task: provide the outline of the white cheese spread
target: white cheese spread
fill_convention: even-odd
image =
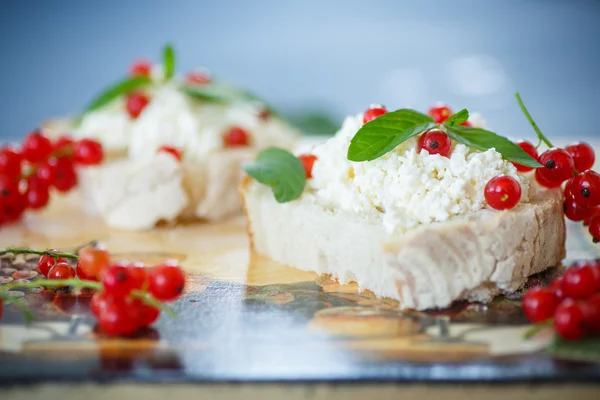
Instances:
[[[530,179],[517,173],[516,168],[493,149],[482,152],[454,142],[450,157],[431,155],[425,150],[418,153],[416,149],[417,138],[411,138],[380,158],[367,162],[352,162],[347,159],[347,152],[351,139],[363,124],[363,114],[346,119],[340,131],[331,139],[314,147],[312,153],[317,156],[312,172],[313,179],[308,180],[307,189],[303,196],[310,198],[327,209],[340,209],[379,218],[388,232],[401,232],[420,224],[446,221],[454,216],[475,212],[485,207],[484,187],[491,178],[502,174],[511,176],[520,182],[522,189],[521,202],[528,202]]]

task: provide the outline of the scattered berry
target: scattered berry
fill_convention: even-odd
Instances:
[[[387,113],[387,109],[385,107],[381,106],[374,106],[365,111],[363,118],[363,123],[367,123],[377,118],[378,117]]]
[[[194,85],[201,85],[206,84],[210,82],[210,77],[205,74],[201,72],[195,71],[197,72],[191,72],[187,74],[186,79],[187,83]]]
[[[130,70],[130,75],[133,76],[140,76],[151,77],[152,65],[149,61],[145,60],[138,60],[131,65]]]
[[[564,148],[571,156],[574,162],[574,166],[575,170],[579,172],[584,171],[590,169],[594,165],[595,159],[595,154],[593,148],[588,144],[584,142],[576,142]]]
[[[600,272],[596,268],[586,265],[582,266],[574,266],[567,268],[563,276],[562,287],[565,296],[576,299],[585,299],[591,296],[596,291],[597,287],[598,278],[596,274]]]
[[[555,292],[552,288],[536,287],[527,291],[522,301],[522,306],[526,317],[532,322],[536,323],[544,321],[552,317],[559,303],[559,300]]]
[[[95,247],[87,246],[79,250],[78,276],[85,276],[85,279],[95,280],[99,280],[102,271],[110,265],[111,261],[110,255],[106,250],[94,248]]]
[[[585,314],[581,303],[571,299],[566,299],[557,307],[554,318],[554,325],[557,332],[561,337],[567,340],[577,340],[581,338],[585,335]]]
[[[248,133],[244,129],[240,127],[235,126],[228,129],[223,136],[224,146],[227,147],[240,147],[249,145],[250,138]]]
[[[104,157],[104,154],[102,146],[98,141],[91,139],[82,139],[74,144],[74,159],[76,163],[84,165],[96,165],[101,163]]]
[[[433,118],[436,123],[442,123],[448,119],[453,113],[451,109],[445,105],[441,104],[439,104],[429,109],[428,114]]]
[[[573,159],[564,149],[553,148],[546,151],[540,155],[539,161],[544,167],[536,169],[536,178],[541,185],[552,188],[560,186],[565,181],[573,176],[574,168]]]
[[[31,182],[32,178],[35,178],[32,185],[37,185],[41,184],[47,187],[51,186],[54,182],[56,178],[56,171],[55,160],[51,160],[51,162],[44,162],[40,164],[36,167],[36,171],[33,177],[28,178],[28,181]]]
[[[505,210],[514,208],[520,200],[521,196],[521,186],[517,180],[509,176],[502,175],[492,178],[486,185],[484,191],[484,195],[487,202],[491,207],[497,210]]]
[[[55,177],[53,185],[58,191],[62,192],[66,192],[74,188],[77,184],[78,180],[73,161],[69,158],[63,157],[56,160],[55,171]]]
[[[563,207],[565,215],[567,218],[573,221],[582,221],[591,213],[591,208],[584,206],[579,205],[574,199],[566,197]]]
[[[128,266],[128,271],[132,284],[132,288],[135,289],[146,290],[149,282],[148,271],[143,265],[137,266],[138,265]]]
[[[50,140],[39,131],[36,131],[26,136],[23,143],[21,152],[24,159],[32,163],[37,163],[47,159],[53,150],[53,146]]]
[[[175,157],[177,161],[181,162],[182,158],[181,151],[178,149],[174,147],[170,146],[161,146],[157,151],[158,153],[162,152],[170,154],[174,157]]]
[[[447,134],[439,130],[433,129],[422,134],[419,138],[417,146],[417,152],[421,152],[421,150],[426,150],[431,155],[438,154],[447,158],[450,154],[451,148],[451,141]]]
[[[173,300],[180,296],[184,289],[185,283],[185,274],[178,266],[170,265],[159,265],[152,269],[149,275],[149,292],[157,299],[163,301],[168,301]]]
[[[126,109],[131,119],[137,119],[144,109],[149,103],[150,101],[149,97],[142,93],[135,92],[128,95],[126,99]]]
[[[60,280],[69,279],[75,278],[76,274],[75,270],[66,262],[58,262],[52,266],[48,272],[48,279],[56,280]]]
[[[55,257],[48,255],[44,255],[39,258],[37,270],[43,277],[48,277],[48,273],[53,266],[57,263],[67,263],[67,260],[63,257],[55,259]],[[55,249],[50,251],[56,251]]]
[[[113,298],[107,302],[99,311],[98,324],[100,331],[109,336],[130,336],[138,330],[138,325],[136,316],[134,310],[126,300],[121,298]]]
[[[97,317],[99,317],[101,313],[104,309],[111,299],[103,292],[96,292],[92,297],[90,304],[90,309],[93,314]]]
[[[302,162],[304,169],[306,178],[311,180],[312,176],[312,170],[314,163],[317,159],[318,158],[314,155],[310,154],[306,154],[298,156],[299,160]]]
[[[0,149],[0,175],[16,177],[20,176],[21,172],[21,168],[22,158],[21,154],[10,148],[6,147]]]
[[[49,191],[47,186],[41,185],[30,185],[27,190],[25,195],[27,199],[27,207],[33,210],[39,210],[43,208],[48,204],[50,197]]]
[[[133,289],[134,281],[130,275],[127,267],[119,264],[114,264],[102,270],[101,277],[101,281],[104,289],[107,294],[116,297],[125,297],[129,295]]]
[[[570,193],[573,197],[574,201],[583,206],[594,207],[600,205],[600,174],[597,173],[591,170],[587,170],[573,178],[572,183],[569,188]]]
[[[529,155],[535,159],[538,160],[539,156],[536,148],[533,144],[528,141],[519,141],[515,143]],[[528,172],[533,170],[533,168],[519,164],[515,163],[513,163],[513,164],[519,172]]]

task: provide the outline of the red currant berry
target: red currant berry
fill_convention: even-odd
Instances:
[[[137,119],[144,109],[149,103],[150,101],[149,97],[142,93],[137,93],[135,92],[128,95],[126,99],[126,109],[131,119]]]
[[[584,220],[584,226],[589,226],[592,220],[593,219],[598,216],[600,216],[600,207],[593,207],[592,209],[591,207],[589,214]]]
[[[314,155],[310,154],[306,154],[298,156],[299,159],[302,163],[304,168],[306,178],[311,180],[312,176],[312,171],[314,163],[317,159],[318,158]]]
[[[60,136],[54,144],[54,148],[53,155],[60,156],[68,155],[72,154],[74,141],[71,137],[67,136]]]
[[[588,144],[584,142],[576,142],[564,148],[571,156],[573,158],[575,170],[579,172],[587,170],[593,167],[595,160],[595,154],[593,148]]]
[[[130,275],[127,267],[119,264],[115,264],[103,269],[101,276],[101,281],[105,292],[109,295],[116,297],[127,297],[133,289],[134,282]]]
[[[572,158],[564,149],[553,148],[543,152],[538,161],[544,166],[536,169],[536,178],[541,185],[548,187],[557,187],[565,181],[573,176],[574,168],[574,163]]]
[[[74,163],[69,158],[63,157],[56,160],[55,169],[55,177],[53,185],[58,191],[62,192],[66,192],[70,190],[77,185],[77,175],[75,170]]]
[[[528,141],[519,141],[515,143],[529,155],[535,159],[538,160],[538,154],[537,150],[533,144]],[[519,172],[528,172],[532,170],[533,170],[533,168],[521,165],[522,164],[513,163],[513,164]]]
[[[51,153],[53,149],[51,141],[40,132],[36,131],[26,136],[23,143],[21,152],[24,159],[30,162],[35,163],[42,161],[48,158]]]
[[[142,265],[139,266],[133,265],[128,267],[128,271],[132,284],[132,288],[135,289],[145,290],[147,288],[149,281],[148,272],[146,268]]]
[[[224,145],[226,147],[238,147],[245,146],[249,145],[250,138],[248,133],[243,129],[239,127],[232,127],[226,131],[223,137]]]
[[[591,208],[585,206],[581,206],[572,199],[567,197],[563,205],[563,209],[566,217],[573,221],[581,221],[585,219],[591,212]]]
[[[103,292],[96,292],[92,297],[90,304],[90,309],[93,314],[97,317],[99,317],[101,313],[109,302],[111,301],[111,298]]]
[[[381,107],[375,106],[377,107],[372,107],[365,111],[363,118],[363,123],[367,123],[377,118],[378,117],[387,113],[387,109],[385,107]]]
[[[0,175],[0,201],[10,202],[16,198],[19,194],[19,184],[18,180],[14,177]]]
[[[592,333],[599,334],[600,332],[600,293],[596,293],[584,302],[585,307],[586,315],[585,321],[587,330]]]
[[[31,182],[31,179],[27,179],[30,185],[42,185],[48,187],[54,182],[56,173],[55,169],[55,165],[52,163],[45,162],[38,165],[34,176],[36,179],[32,180],[35,182]]]
[[[149,275],[149,292],[157,299],[163,301],[169,301],[178,298],[183,292],[185,285],[185,275],[180,267],[171,265],[159,265],[152,269]]]
[[[102,271],[110,265],[111,261],[110,255],[106,250],[94,248],[90,246],[86,246],[79,250],[78,276],[82,279],[99,280]],[[82,278],[83,275],[86,278]]]
[[[157,151],[158,153],[162,152],[170,154],[178,161],[181,162],[182,158],[182,156],[181,151],[177,148],[170,146],[161,146]]]
[[[131,65],[130,70],[130,75],[133,76],[139,76],[150,77],[152,69],[152,65],[149,61],[145,60],[138,60]]]
[[[487,202],[491,207],[497,210],[505,210],[514,208],[520,200],[521,196],[521,186],[517,180],[509,176],[500,175],[490,179],[486,185],[484,191],[484,195]]]
[[[141,328],[148,327],[158,319],[160,312],[158,308],[148,305],[144,303],[139,299],[135,299],[131,301],[131,306],[134,310],[138,327]]]
[[[0,149],[0,175],[8,176],[17,177],[21,175],[21,169],[22,157],[19,153],[8,147],[3,147],[5,148]]]
[[[445,157],[449,157],[451,149],[451,141],[447,134],[439,130],[433,130],[427,131],[420,136],[418,141],[417,148],[417,152],[421,152],[422,150],[426,150],[431,155],[438,154]]]
[[[577,340],[581,338],[585,335],[585,315],[584,310],[581,304],[572,299],[565,299],[557,308],[554,317],[554,325],[557,332],[561,337],[567,340]]]
[[[600,205],[600,175],[592,170],[588,170],[574,177],[569,189],[573,197],[574,201],[583,206],[594,207]]]
[[[537,323],[548,319],[552,317],[558,305],[558,299],[553,289],[540,287],[536,287],[527,291],[522,301],[522,306],[526,317],[533,323]]]
[[[66,262],[57,262],[52,266],[48,272],[47,278],[53,280],[57,280],[70,279],[75,278],[76,274],[74,269]]]
[[[593,239],[594,243],[596,243],[600,242],[600,216],[597,216],[590,221],[589,227],[588,229]]]
[[[55,257],[48,255],[44,255],[39,258],[38,264],[37,271],[46,278],[50,269],[57,263],[67,263],[67,260],[63,257],[55,259]],[[50,251],[56,251],[55,249]]]
[[[445,105],[441,104],[439,104],[429,109],[428,114],[433,118],[436,123],[442,123],[448,119],[453,113],[451,109]]]
[[[561,275],[562,276],[555,277],[550,283],[548,287],[552,289],[554,292],[559,302],[562,302],[566,297],[563,292],[562,288],[563,276]]]
[[[194,85],[201,85],[206,84],[210,82],[210,77],[205,74],[201,72],[191,72],[187,74],[186,79],[187,83]]]
[[[0,221],[5,222],[13,222],[18,221],[25,211],[27,206],[27,201],[26,196],[18,192],[8,200],[0,198]]]
[[[98,320],[98,326],[100,331],[109,336],[130,336],[138,330],[138,324],[135,311],[125,299],[119,298],[114,298],[106,302],[100,310]]]
[[[104,157],[104,152],[102,146],[98,141],[91,139],[83,139],[75,143],[74,148],[74,156],[75,162],[84,165],[96,165],[101,163]]]
[[[574,266],[567,268],[563,276],[562,289],[565,296],[577,299],[585,299],[591,296],[596,291],[597,285],[597,270],[590,266],[584,265],[586,266]]]
[[[459,125],[467,127],[472,127],[472,124],[467,120],[463,122]]]
[[[33,210],[38,210],[44,208],[48,204],[50,197],[48,187],[43,185],[35,185],[29,187],[26,193],[27,203],[27,207]]]

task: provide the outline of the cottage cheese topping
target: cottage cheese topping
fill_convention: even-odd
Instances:
[[[202,161],[207,155],[223,149],[223,135],[229,127],[238,126],[246,130],[251,135],[251,146],[259,148],[270,146],[288,147],[299,132],[276,117],[270,117],[265,121],[260,118],[256,104],[242,103],[225,105],[198,101],[184,94],[177,86],[176,82],[171,81],[160,85],[150,90],[150,102],[137,119],[131,119],[125,108],[125,99],[121,98],[96,111],[86,114],[75,133],[76,137],[91,137],[100,141],[107,150],[128,150],[131,158],[151,158],[159,147],[165,145],[174,146],[182,149],[185,161]]]
[[[461,144],[454,144],[450,158],[437,155],[429,155],[426,151],[416,152],[417,138],[412,138],[378,159],[368,162],[352,162],[347,160],[347,151],[351,139],[362,125],[362,114],[346,119],[340,131],[328,141],[315,147],[312,152],[319,158],[312,170],[313,178],[307,182],[307,190],[304,195],[328,209],[339,209],[378,217],[389,232],[400,232],[420,224],[445,221],[454,216],[477,211],[485,207],[484,188],[489,179],[500,174],[512,176],[520,182],[522,187],[521,202],[528,202],[530,181],[527,177],[518,174],[514,166],[493,149],[483,152],[477,151]]]

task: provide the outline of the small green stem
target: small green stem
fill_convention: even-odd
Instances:
[[[55,258],[65,258],[77,260],[80,258],[76,255],[71,253],[67,253],[48,250],[40,251],[42,250],[37,250],[26,248],[14,248],[10,247],[0,251],[0,256],[7,254],[15,254],[13,255],[22,254],[36,254],[41,256],[46,255],[51,256]]]
[[[550,148],[554,147],[550,141],[547,138],[541,131],[526,108],[518,92],[515,93],[515,97],[522,111],[530,123],[537,134],[538,138],[546,144]]]
[[[534,325],[525,332],[523,336],[526,340],[530,339],[536,335],[542,330],[552,325],[554,321],[552,318],[551,318],[544,321],[538,323]]]

